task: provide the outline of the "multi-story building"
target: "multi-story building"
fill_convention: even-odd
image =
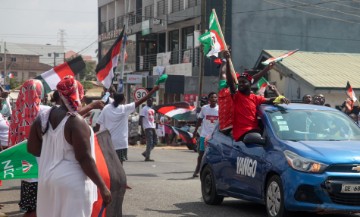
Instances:
[[[100,51],[99,60],[104,56],[115,40],[121,31],[124,25],[127,26],[126,31],[128,35],[128,41],[127,48],[128,58],[124,68],[125,85],[128,98],[132,98],[132,92],[138,87],[152,87],[158,75],[159,71],[165,70],[169,77],[166,83],[159,91],[158,103],[166,103],[176,101],[185,100],[192,101],[199,93],[200,53],[200,48],[196,46],[198,38],[200,34],[201,22],[201,0],[99,0],[98,6],[99,18],[99,49]],[[201,94],[206,95],[211,91],[216,91],[217,87],[218,71],[212,74],[205,70]],[[121,67],[116,70],[119,71]]]

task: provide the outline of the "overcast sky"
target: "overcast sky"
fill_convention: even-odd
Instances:
[[[97,48],[97,21],[97,0],[0,0],[0,43],[6,42],[21,43],[46,44],[60,45],[59,38],[60,29],[63,29],[65,33],[64,38],[66,51],[71,50],[95,57],[96,55],[95,51]]]

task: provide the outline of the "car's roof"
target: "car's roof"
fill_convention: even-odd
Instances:
[[[288,110],[313,110],[332,111],[337,111],[339,110],[329,107],[316,105],[310,104],[292,103],[291,103],[287,105],[286,104],[272,105],[266,105],[264,104],[260,106],[260,109],[267,111],[271,111]]]

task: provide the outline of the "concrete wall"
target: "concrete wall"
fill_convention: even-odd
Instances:
[[[360,20],[359,13],[352,8],[360,8],[360,3],[351,1],[327,3],[313,0],[301,1],[308,6],[294,7],[300,3],[288,0],[276,1],[268,1],[256,0],[248,1],[242,0],[232,1],[232,54],[236,70],[244,68],[252,68],[263,49],[292,50],[297,48],[301,50],[308,51],[341,52],[356,53],[360,53],[360,44],[358,40],[358,35],[360,31]]]

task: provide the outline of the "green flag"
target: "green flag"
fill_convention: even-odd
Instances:
[[[35,157],[31,154],[27,152],[27,140],[22,142],[5,150],[0,153],[0,180],[21,179],[38,178],[38,165]]]
[[[264,95],[265,90],[269,83],[268,82],[263,76],[258,82],[257,84],[258,90],[257,94],[258,93],[260,95]]]
[[[209,25],[209,31],[201,35],[198,40],[201,42],[204,47],[204,54],[208,57],[212,56],[216,56],[217,57],[219,52],[223,51],[225,48],[225,43],[222,32],[221,33],[221,28],[219,24],[215,10],[213,10],[210,16]]]

